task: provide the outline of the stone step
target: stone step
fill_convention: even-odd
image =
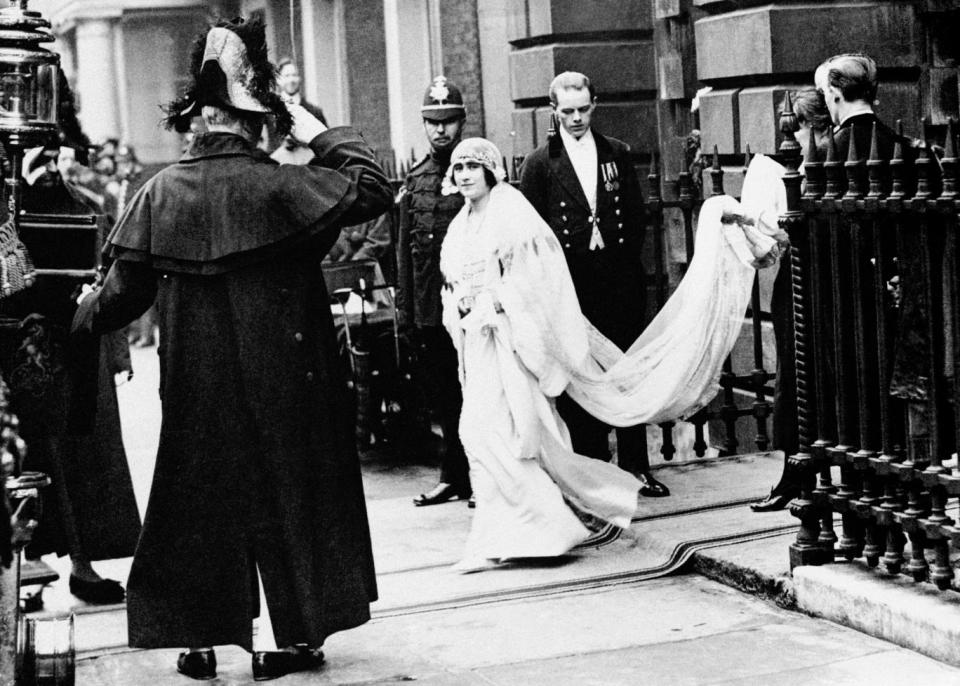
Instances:
[[[954,590],[940,591],[929,583],[916,583],[906,576],[891,577],[880,570],[869,569],[863,561],[841,561],[821,566],[800,566],[790,572],[788,550],[796,535],[796,530],[762,539],[699,550],[691,558],[686,569],[746,592],[772,601],[781,606],[834,622],[954,666],[960,666],[960,594]],[[768,517],[767,513],[751,514],[753,518]],[[841,526],[837,518],[836,531]]]

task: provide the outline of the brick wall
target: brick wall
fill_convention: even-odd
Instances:
[[[350,123],[361,131],[369,144],[376,149],[385,150],[391,148],[388,103],[387,72],[385,50],[383,3],[377,0],[353,0],[344,3],[345,36],[350,104]]]
[[[484,105],[482,95],[479,34],[478,29],[477,0],[443,0],[440,5],[442,53],[445,76],[461,90],[467,111],[467,120],[464,132],[465,137],[484,135]]]

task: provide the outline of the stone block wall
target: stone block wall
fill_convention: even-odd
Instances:
[[[904,0],[876,0],[872,2],[849,2],[834,0],[815,0],[801,4],[783,1],[759,6],[743,0],[730,1],[694,0],[694,5],[710,13],[695,22],[697,74],[702,83],[715,89],[701,99],[700,120],[704,150],[710,151],[715,144],[722,155],[741,154],[749,146],[752,152],[774,153],[779,145],[778,115],[786,90],[812,85],[815,68],[830,55],[846,52],[864,52],[874,57],[880,69],[879,115],[889,122],[902,118],[908,133],[920,135],[920,118],[925,114],[921,97],[922,65],[927,58],[923,25],[915,3]]]
[[[380,150],[391,149],[390,125],[388,111],[388,92],[383,5],[377,2],[344,2],[344,22],[347,75],[350,109],[349,122],[360,130],[373,148]]]
[[[520,19],[511,26],[510,44],[513,48],[509,56],[514,130],[517,152],[523,154],[545,143],[550,114],[548,87],[554,76],[563,71],[579,71],[589,76],[596,88],[600,105],[594,117],[597,130],[627,141],[640,153],[650,154],[657,146],[656,102],[657,72],[652,33],[652,5],[647,2],[620,2],[616,0],[595,0],[588,2],[569,0],[527,0],[518,10]]]

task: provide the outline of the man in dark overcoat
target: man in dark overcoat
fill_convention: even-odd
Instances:
[[[457,355],[448,334],[442,325],[440,251],[449,224],[464,204],[461,194],[442,195],[441,186],[453,149],[460,140],[465,117],[462,93],[442,76],[437,76],[427,90],[421,108],[425,131],[431,146],[431,153],[412,169],[406,179],[400,203],[397,254],[398,260],[398,305],[402,326],[420,348],[422,377],[433,405],[438,412],[445,443],[439,482],[433,489],[414,498],[415,505],[422,506],[444,503],[454,498],[467,499],[472,507],[468,460],[459,437],[458,429],[462,399],[459,381]]]
[[[140,533],[141,523],[122,437],[114,374],[131,370],[125,333],[115,332],[79,354],[66,346],[73,309],[68,295],[73,286],[62,278],[44,276],[32,287],[3,299],[0,314],[22,320],[18,332],[2,331],[0,347],[8,350],[8,335],[21,341],[14,354],[3,361],[11,390],[12,408],[21,420],[21,433],[30,447],[23,468],[48,473],[54,481],[45,500],[39,527],[25,553],[28,559],[37,559],[48,553],[69,554],[71,562],[70,593],[90,604],[111,604],[123,602],[126,593],[118,581],[101,578],[90,561],[131,557]],[[66,181],[57,169],[56,151],[33,149],[26,154],[22,207],[26,213],[61,215],[103,215],[103,206]],[[68,256],[76,262],[60,264],[64,268],[82,263],[90,253],[80,254],[75,250]],[[85,135],[73,142],[86,162]],[[96,238],[91,236],[89,246],[93,248]]]
[[[644,235],[644,207],[628,144],[592,131],[591,118],[596,106],[595,90],[586,75],[567,71],[554,78],[549,91],[555,119],[560,123],[555,134],[524,161],[519,188],[555,233],[563,248],[583,314],[600,332],[625,351],[639,337],[645,325],[645,289],[641,252]],[[565,394],[558,399],[558,410],[570,430],[574,451],[594,458],[609,460],[608,435],[611,428],[582,409]],[[646,448],[645,425],[616,428],[618,465],[637,474],[642,483],[641,494],[655,497],[670,495],[668,489],[651,475]]]
[[[852,143],[855,159],[866,160],[871,153],[874,127],[877,135],[877,155],[884,163],[881,169],[883,195],[890,194],[892,182],[888,163],[893,157],[898,143],[904,194],[911,198],[916,187],[913,163],[924,143],[899,134],[879,119],[873,108],[878,89],[877,66],[873,59],[864,54],[850,53],[832,56],[819,65],[814,75],[815,87],[822,94],[833,125],[834,160],[847,161]],[[800,494],[800,476],[790,466],[789,457],[799,450],[797,419],[797,396],[791,283],[788,272],[781,272],[774,284],[771,307],[777,339],[777,378],[772,417],[772,446],[784,452],[785,463],[781,477],[765,499],[750,505],[755,512],[782,510]],[[897,316],[902,342],[897,347],[896,365],[891,391],[896,396],[910,399],[912,395],[924,398],[924,393],[911,393],[912,381],[926,375],[923,347],[909,348],[903,344],[908,340],[916,341],[919,331],[925,330],[925,305],[918,308],[917,304],[925,299],[922,274],[915,273],[899,279],[907,295]],[[903,240],[904,235],[888,215],[883,221],[891,222],[882,233],[891,243],[886,253],[913,257],[884,265],[886,277],[892,276],[895,271],[904,272],[919,264],[916,240]],[[928,168],[931,190],[935,195],[940,173],[935,156],[928,150],[930,161]],[[827,366],[826,379],[836,379],[835,370],[838,364],[833,348],[828,347],[823,362]],[[818,159],[823,162],[827,157],[831,139],[825,136],[817,146]],[[849,329],[847,335],[853,338],[852,319],[842,317],[832,325]],[[838,363],[855,370],[858,362],[852,354]],[[829,388],[820,391],[833,396],[836,389]],[[858,440],[855,430],[846,440]],[[901,246],[893,246],[900,236]],[[868,273],[874,267],[865,264]]]
[[[353,420],[320,262],[344,225],[363,222],[382,213],[392,203],[392,191],[368,144],[350,127],[328,129],[300,106],[286,105],[276,96],[261,23],[220,23],[197,42],[192,89],[168,107],[168,124],[185,131],[192,116],[202,113],[208,133],[198,134],[180,161],[157,174],[133,197],[104,248],[114,262],[100,289],[83,297],[73,325],[77,336],[116,329],[157,303],[160,334],[162,425],[154,477],[143,528],[128,582],[129,645],[142,648],[188,647],[177,662],[179,672],[204,680],[217,674],[213,645],[234,644],[252,650],[251,619],[258,614],[258,573],[263,586],[276,641],[284,650],[253,653],[253,676],[259,681],[320,665],[319,648],[329,634],[365,623],[377,592],[360,471],[353,435]],[[310,146],[316,159],[309,165],[278,165],[255,146],[267,113],[299,139]]]

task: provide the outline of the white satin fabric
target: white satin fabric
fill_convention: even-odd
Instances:
[[[443,317],[459,355],[464,400],[459,433],[469,459],[477,507],[460,568],[474,568],[479,560],[561,555],[587,538],[591,532],[582,522],[600,520],[626,529],[635,511],[639,484],[633,476],[613,465],[572,453],[568,431],[556,411],[554,398],[566,390],[583,407],[609,425],[626,426],[688,417],[715,396],[723,362],[738,338],[757,266],[773,263],[786,236],[772,226],[720,222],[725,208],[772,222],[785,207],[781,166],[757,155],[745,180],[743,207],[727,196],[708,199],[701,209],[693,259],[678,289],[636,342],[624,353],[592,327],[581,313],[562,249],[552,232],[521,193],[504,183],[492,188],[484,222],[478,229],[467,220],[469,204],[452,221],[441,251],[441,269],[447,283],[443,292]],[[469,313],[461,317],[461,305],[470,305]]]

